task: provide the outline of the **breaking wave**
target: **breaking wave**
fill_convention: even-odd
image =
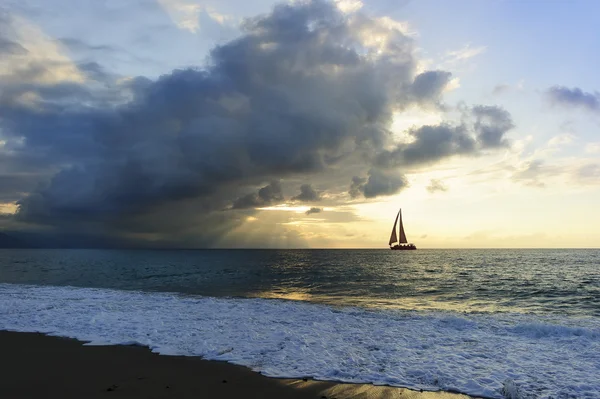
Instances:
[[[423,312],[392,310],[372,310],[268,299],[240,299],[187,296],[179,294],[83,288],[0,284],[0,329],[27,332],[39,332],[78,339],[92,345],[143,345],[160,354],[195,356],[246,366],[267,376],[296,378],[303,377],[344,382],[384,384],[426,390],[446,390],[490,398],[597,398],[600,391],[600,321],[594,318],[548,317],[520,314],[465,314],[446,312]]]

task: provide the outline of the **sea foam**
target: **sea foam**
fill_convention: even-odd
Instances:
[[[178,294],[63,287],[0,284],[0,329],[27,332],[37,332],[80,339],[91,345],[143,345],[160,354],[197,356],[246,366],[267,376],[296,378],[307,377],[323,380],[398,386],[428,390],[449,390],[490,398],[599,398],[600,391],[600,320],[592,318],[548,318],[519,314],[465,314],[442,312],[381,311],[327,306],[308,303],[266,299],[238,299],[186,296]]]

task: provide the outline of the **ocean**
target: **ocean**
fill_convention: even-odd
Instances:
[[[39,332],[80,339],[92,345],[140,344],[162,354],[198,356],[243,365],[268,376],[370,383],[417,389],[453,391],[486,398],[600,398],[600,250],[500,249],[390,251],[386,250],[183,250],[179,251],[65,250],[5,250],[0,250],[0,330]]]

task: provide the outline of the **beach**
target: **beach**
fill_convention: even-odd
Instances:
[[[467,399],[469,396],[440,392],[419,392],[406,389],[360,384],[344,384],[309,380],[268,378],[243,367],[224,362],[204,360],[198,357],[160,356],[141,346],[85,346],[77,340],[48,336],[36,333],[23,333],[0,331],[0,349],[4,365],[0,396],[9,399],[52,397],[69,398],[192,398],[294,398],[302,399],[317,398],[356,398],[451,399]]]

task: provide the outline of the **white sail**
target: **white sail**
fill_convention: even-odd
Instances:
[[[406,235],[404,230],[402,221],[401,210],[400,210],[398,215],[399,217],[400,224],[399,227],[400,238],[399,243],[404,244],[408,243]]]
[[[391,234],[389,242],[389,245],[391,245],[396,242],[398,241],[396,231],[397,224],[398,220],[398,216],[400,215],[400,210],[395,219],[395,221]]]

